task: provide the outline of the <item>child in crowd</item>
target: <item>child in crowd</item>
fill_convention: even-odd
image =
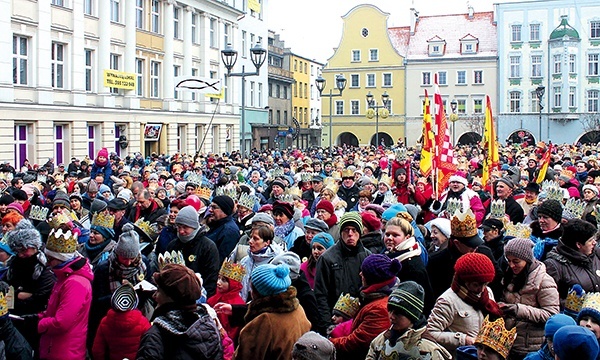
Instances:
[[[314,289],[315,278],[317,261],[322,254],[329,248],[334,245],[334,240],[332,236],[328,233],[324,232],[320,232],[314,236],[311,242],[311,255],[308,260],[301,264],[300,270],[303,271],[311,288]]]
[[[336,303],[332,312],[332,320],[333,324],[330,333],[330,338],[336,338],[346,336],[350,334],[352,329],[352,322],[360,307],[359,299],[352,297],[348,294],[344,294],[342,293]]]
[[[577,317],[577,322],[579,325],[588,329],[595,335],[596,339],[600,341],[600,295],[599,291],[594,293],[586,293],[581,310]]]
[[[218,277],[216,294],[211,297],[207,300],[207,304],[213,307],[219,302],[234,305],[240,305],[245,304],[244,300],[240,297],[240,292],[242,288],[242,280],[245,274],[245,269],[242,265],[230,262],[225,260],[222,266]],[[229,322],[229,318],[226,314],[219,313],[218,318],[229,336],[237,346],[237,338],[241,327],[233,327]]]

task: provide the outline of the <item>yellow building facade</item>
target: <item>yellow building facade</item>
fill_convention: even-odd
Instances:
[[[310,64],[308,60],[293,53],[290,57],[290,67],[294,79],[294,83],[292,86],[292,113],[294,118],[297,119],[302,128],[307,128],[310,124]]]
[[[325,147],[330,141],[334,144],[361,145],[376,144],[378,140],[388,146],[405,139],[405,66],[404,57],[399,54],[393,45],[388,34],[387,22],[389,14],[372,5],[359,5],[350,10],[343,18],[343,32],[339,45],[323,69],[322,75],[326,82],[322,100],[322,143]],[[368,118],[369,109],[366,97],[369,92],[373,95],[374,105],[381,106],[384,92],[389,96],[388,104],[389,116],[385,117],[387,111],[382,108],[377,110],[379,117],[372,110]],[[333,97],[330,102],[326,96],[332,88],[334,94],[338,93],[335,79],[338,74],[343,74],[347,81],[345,89],[340,97]],[[379,137],[375,136],[377,126],[379,130]],[[330,113],[332,121],[330,130]]]

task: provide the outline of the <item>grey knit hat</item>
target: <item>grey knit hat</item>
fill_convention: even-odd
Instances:
[[[182,208],[179,212],[176,218],[175,223],[179,225],[184,225],[194,229],[196,229],[200,226],[199,221],[198,212],[191,206],[189,205]]]
[[[131,259],[137,258],[140,253],[139,236],[131,223],[126,223],[122,228],[122,233],[120,236],[116,246],[114,250],[115,254],[124,258]]]
[[[504,250],[505,256],[512,256],[516,258],[524,260],[528,263],[532,263],[534,259],[533,250],[534,243],[530,239],[520,238],[514,238],[505,244]]]
[[[276,256],[271,260],[271,264],[276,265],[285,264],[289,267],[290,271],[289,275],[291,280],[297,279],[300,275],[300,270],[301,260],[299,256],[294,252],[288,251],[289,252],[284,252]]]
[[[42,242],[40,233],[33,225],[30,221],[26,219],[22,219],[16,226],[14,230],[10,231],[6,234],[6,241],[10,247],[12,251],[16,253],[19,250],[30,248],[34,248],[38,250],[42,248]]]
[[[336,350],[332,342],[315,332],[311,331],[301,336],[294,345],[292,352],[292,358],[295,360],[336,360]]]
[[[315,230],[321,232],[327,232],[329,229],[328,225],[322,220],[314,218],[310,218],[304,226],[305,229],[310,229]]]
[[[93,214],[99,213],[107,208],[107,203],[104,201],[96,198],[96,199],[93,200],[90,206],[90,212]]]
[[[274,226],[275,224],[274,219],[267,213],[256,213],[252,219],[251,222],[253,223],[260,222],[272,225]]]
[[[52,207],[54,207],[58,205],[60,205],[64,206],[69,209],[71,209],[69,196],[64,192],[62,191],[57,191],[55,196],[52,202]]]

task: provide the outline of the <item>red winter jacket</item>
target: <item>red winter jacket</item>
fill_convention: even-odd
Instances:
[[[93,359],[102,359],[121,360],[126,358],[135,360],[142,336],[151,326],[146,317],[137,309],[125,312],[118,312],[110,309],[107,314],[102,320],[97,331],[92,350]]]
[[[240,293],[242,289],[242,284],[235,280],[228,278],[230,289],[225,293],[218,292],[207,300],[208,305],[214,308],[215,304],[221,302],[233,305],[242,305],[246,302],[241,298]],[[229,316],[219,313],[218,316],[220,322],[233,342],[237,345],[237,340],[241,327],[232,327],[229,321]]]

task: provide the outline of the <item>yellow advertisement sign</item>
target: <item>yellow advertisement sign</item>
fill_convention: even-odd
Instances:
[[[123,89],[130,90],[134,90],[136,86],[136,74],[117,71],[115,70],[104,70],[104,86],[107,87]]]
[[[253,11],[257,13],[260,13],[261,9],[261,5],[259,1],[260,0],[248,0],[248,8]]]

